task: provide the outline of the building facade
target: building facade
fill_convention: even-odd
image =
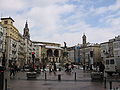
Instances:
[[[96,63],[101,61],[101,53],[100,53],[100,47],[99,44],[93,44],[93,45],[90,45],[83,49],[83,48],[80,49],[80,57],[81,57],[81,63],[83,63],[84,62],[84,58],[85,58],[85,63],[86,65],[92,65]],[[84,55],[85,54],[85,55]],[[85,57],[84,57],[85,56]]]
[[[116,57],[120,57],[120,36],[116,37],[115,38],[113,44],[113,55]]]
[[[2,62],[3,58],[3,54],[5,53],[5,46],[6,40],[5,42],[6,38],[5,40],[6,33],[6,29],[4,28],[3,27],[1,23],[0,25],[0,65],[2,65],[3,61]]]
[[[5,51],[6,49],[5,55],[6,53],[5,57],[6,55],[6,62],[8,66],[11,62],[16,61],[17,61],[17,57],[18,55],[17,51],[18,45],[18,35],[19,31],[15,28],[13,24],[14,20],[10,17],[8,18],[1,18],[1,23],[6,30],[6,46],[4,47],[6,47]]]
[[[25,57],[26,59],[25,54],[25,41],[22,35],[19,33],[18,35],[19,37],[18,45],[18,49],[17,53],[18,51],[17,61],[17,65],[21,67],[23,67],[26,62],[25,61]]]
[[[79,45],[76,45],[72,47],[68,47],[67,49],[68,55],[68,59],[70,59],[70,61],[76,63],[80,63],[81,58],[80,57],[80,47],[82,47],[78,44]]]
[[[101,49],[101,56],[103,59],[104,61],[106,57],[107,58],[114,57],[119,57],[120,55],[120,36],[118,36],[114,38],[109,40],[108,42],[101,43],[100,47]]]
[[[44,62],[43,59],[47,61],[48,62],[60,62],[61,61],[61,57],[62,53],[61,55],[62,50],[61,45],[56,43],[44,42],[33,42],[33,43],[35,46],[37,50],[36,51],[36,55],[35,55],[37,59],[38,57],[41,62]]]

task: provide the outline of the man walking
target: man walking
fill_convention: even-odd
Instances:
[[[13,76],[15,76],[15,66],[13,62],[10,67],[10,77]]]

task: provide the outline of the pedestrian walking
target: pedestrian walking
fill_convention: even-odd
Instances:
[[[55,76],[56,74],[57,68],[55,62],[53,65],[53,70]]]
[[[52,71],[52,66],[53,65],[49,64],[49,73],[53,72]]]
[[[43,73],[45,70],[46,66],[47,65],[43,64]]]
[[[104,64],[101,62],[100,62],[99,67],[99,72],[105,73],[104,72],[105,67]]]
[[[15,74],[15,66],[13,62],[10,67],[10,77],[13,76],[14,78]]]
[[[55,63],[53,64],[54,68],[54,71],[57,71],[57,68]]]

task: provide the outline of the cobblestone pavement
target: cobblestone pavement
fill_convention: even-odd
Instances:
[[[31,80],[27,80],[26,73],[27,72],[20,72],[16,73],[16,76],[14,78],[10,79],[9,74],[9,72],[5,72],[5,78],[7,78],[8,82],[8,88],[11,90],[111,90],[109,89],[110,85],[109,87],[109,82],[107,82],[107,88],[104,88],[104,83],[99,81],[100,82],[95,82],[91,81],[90,71],[85,71],[85,72],[82,70],[77,69],[77,70],[70,72],[72,73],[67,73],[63,71],[59,72],[55,73],[57,74],[46,72],[47,74],[47,78],[45,81],[45,74],[44,72],[40,72],[42,73],[38,75],[36,79]],[[118,87],[119,87],[120,83],[118,82],[113,82],[112,84],[113,88]],[[58,81],[58,74],[61,74],[61,81]],[[76,73],[76,82],[75,79],[75,71]]]

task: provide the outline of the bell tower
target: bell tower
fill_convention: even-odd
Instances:
[[[25,25],[23,37],[29,39],[30,39],[30,37],[28,25],[27,20]]]

